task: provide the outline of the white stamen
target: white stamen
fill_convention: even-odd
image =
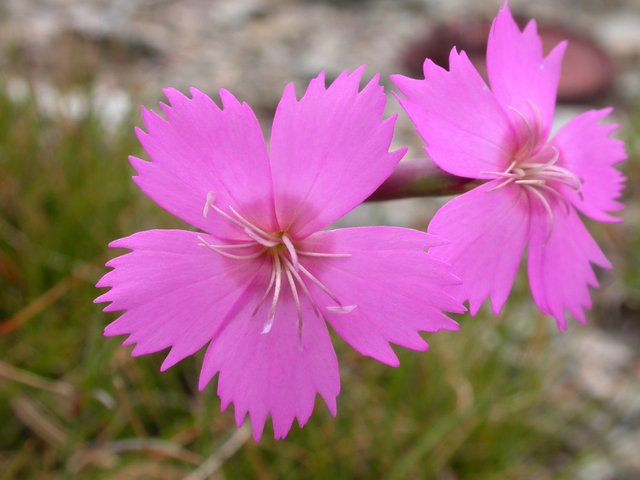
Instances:
[[[301,305],[296,286],[290,269],[286,267],[285,271],[287,278],[292,294],[296,306],[297,318],[297,329],[299,340],[299,347],[301,347],[301,339],[303,322]]]
[[[541,179],[524,179],[522,180],[516,180],[515,183],[523,185],[544,185],[545,181]]]
[[[332,300],[341,308],[345,308],[344,307],[338,298],[318,279],[312,274],[303,266],[300,264],[299,266],[302,273],[314,283]]]
[[[237,244],[224,244],[216,245],[208,244],[203,240],[201,236],[196,237],[202,241],[198,244],[202,246],[212,247],[218,249],[236,249],[252,247],[256,247],[256,244],[254,242],[250,242]]]
[[[227,258],[238,260],[247,260],[254,259],[262,255],[266,251],[266,247],[260,250],[251,254],[245,255],[237,255],[228,253],[224,251],[218,246],[210,244],[206,242],[203,237],[197,235],[197,239],[201,242],[197,245],[206,247]],[[232,248],[231,246],[226,248]]]
[[[297,271],[299,268],[298,256],[295,248],[293,244],[289,238],[285,233],[282,237],[282,242],[285,246],[290,255],[293,266],[293,268]]]
[[[517,165],[517,161],[514,160],[509,166],[505,172],[506,173],[507,173],[511,172],[516,165]]]
[[[514,173],[506,172],[495,172],[483,171],[482,174],[489,174],[498,177],[509,178],[509,179],[513,178],[517,178]]]
[[[534,130],[528,118],[521,112],[513,106],[509,106],[508,108],[517,114],[524,124],[528,132],[527,141],[523,149],[529,155],[534,149],[538,142],[537,128]]]
[[[328,306],[325,308],[329,311],[334,313],[345,314],[351,313],[357,306],[358,305],[349,305],[347,306]]]
[[[243,230],[247,235],[253,239],[258,243],[266,247],[274,247],[280,244],[278,243],[280,242],[268,240],[257,234],[247,227],[246,226]]]
[[[511,177],[496,186],[491,188],[486,191],[489,192],[495,191],[515,181],[516,179],[516,177]]]
[[[212,209],[217,213],[230,222],[242,229],[246,226],[236,219],[235,219],[214,204],[212,200],[215,200],[215,195],[213,192],[209,192],[207,196],[207,202],[205,205],[203,213],[208,213]]]
[[[278,244],[280,239],[275,236],[270,234],[249,221],[241,215],[231,206],[228,206],[229,210],[233,213],[244,226],[250,229],[259,235],[262,235],[265,239],[269,240]]]
[[[252,312],[251,317],[255,316],[264,303],[270,292],[275,282],[275,278],[276,274],[275,268],[272,268],[269,282],[267,288]]]
[[[545,242],[546,243],[549,239],[553,230],[555,221],[553,213],[550,205],[543,194],[538,190],[534,187],[527,185],[524,186],[528,191],[532,193],[539,199],[547,213],[549,220],[549,226]]]
[[[539,137],[540,131],[540,126],[542,126],[542,120],[540,111],[536,104],[530,99],[527,99],[526,101],[531,110],[534,114],[535,118],[536,131]]]
[[[275,274],[275,284],[271,307],[267,320],[265,324],[261,333],[265,334],[270,332],[273,325],[274,320],[277,306],[281,291],[282,277],[282,268],[280,259],[278,255],[274,255],[274,264],[273,266]]]
[[[571,206],[569,201],[561,194],[556,190],[554,188],[550,187],[547,185],[542,185],[538,187],[546,191],[550,194],[554,196],[563,204],[565,208],[565,212],[568,214],[570,211]]]
[[[298,250],[297,253],[300,256],[318,257],[325,258],[347,258],[352,256],[352,254],[344,253],[332,253],[318,252],[314,252]]]
[[[330,306],[324,307],[329,311],[334,313],[347,314],[354,310],[358,305],[353,305],[343,306],[334,294],[328,290],[328,288],[309,272],[304,267],[300,266],[300,270],[311,280],[319,286],[323,292],[329,296],[337,305],[335,306]],[[324,317],[313,300],[309,291],[301,276],[294,270],[291,270],[292,275],[293,274],[305,293],[318,317],[324,319]],[[293,266],[285,257],[284,261],[289,266],[290,270]]]
[[[287,267],[289,269],[301,288],[303,292],[309,301],[315,313],[318,318],[322,318],[322,315],[320,311],[312,297],[310,292],[307,287],[304,281],[297,271],[293,267],[292,263],[284,256],[283,261]]]
[[[554,181],[567,186],[579,193],[581,189],[581,182],[576,178],[571,178],[564,174],[557,172],[541,172],[539,175],[543,180]]]

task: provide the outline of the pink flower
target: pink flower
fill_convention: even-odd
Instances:
[[[468,300],[473,315],[489,296],[495,314],[500,312],[511,289],[524,249],[528,244],[528,275],[534,300],[542,313],[554,316],[561,331],[567,327],[566,310],[580,322],[585,323],[584,309],[592,306],[588,286],[599,286],[590,263],[609,269],[611,265],[586,229],[575,210],[601,222],[621,221],[607,214],[623,207],[616,199],[620,196],[625,178],[613,166],[626,158],[623,143],[609,136],[618,126],[599,123],[612,109],[593,110],[577,116],[550,138],[550,134],[562,58],[567,42],[559,43],[545,59],[534,20],[521,32],[505,3],[494,21],[487,47],[487,67],[491,91],[464,54],[451,50],[449,72],[426,60],[424,66],[425,80],[415,80],[396,75],[392,80],[406,97],[400,100],[425,142],[427,154],[442,168],[452,174],[484,181],[480,186],[452,200],[439,210],[431,222],[428,231],[454,242],[433,251],[435,257],[451,263],[464,283],[453,288],[460,300]]]
[[[105,329],[106,336],[128,335],[124,345],[135,344],[134,357],[171,348],[161,367],[163,371],[207,345],[198,388],[203,389],[218,372],[218,390],[223,410],[233,402],[238,426],[248,411],[256,440],[261,437],[267,416],[271,414],[276,439],[286,437],[295,417],[301,427],[311,415],[318,392],[334,416],[340,386],[337,360],[326,323],[358,352],[395,367],[399,362],[389,342],[420,351],[428,348],[418,331],[456,330],[458,325],[441,311],[461,312],[465,309],[444,291],[445,286],[459,281],[446,265],[423,251],[442,242],[430,234],[402,228],[368,227],[321,231],[361,203],[389,176],[405,151],[388,152],[396,118],[382,119],[386,98],[376,76],[362,91],[358,91],[363,68],[351,74],[343,73],[326,89],[322,74],[312,81],[302,99],[297,101],[293,84],[286,88],[275,115],[269,151],[252,109],[221,89],[222,110],[204,93],[192,88],[190,99],[173,89],[164,90],[171,106],[160,104],[166,119],[143,108],[142,115],[148,132],[136,131],[152,162],[130,157],[137,174],[133,181],[160,206],[206,233],[177,230],[149,230],[112,242],[109,246],[133,250],[107,263],[112,269],[97,285],[112,288],[95,301],[111,303],[104,311],[127,311]]]

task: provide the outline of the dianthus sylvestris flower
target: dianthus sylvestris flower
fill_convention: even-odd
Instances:
[[[275,113],[269,150],[252,109],[221,89],[222,109],[201,91],[191,89],[192,99],[170,88],[164,91],[171,105],[160,104],[167,119],[143,109],[146,131],[136,131],[151,161],[130,158],[137,173],[133,181],[160,206],[202,231],[149,230],[113,242],[109,246],[133,250],[107,263],[112,269],[97,285],[112,288],[95,301],[111,303],[105,311],[126,311],[105,329],[106,336],[128,335],[125,345],[136,344],[132,355],[143,355],[171,348],[161,367],[163,371],[207,345],[198,388],[203,389],[218,372],[218,392],[224,409],[233,402],[238,426],[249,412],[256,440],[261,436],[269,413],[278,439],[287,435],[295,417],[302,426],[312,414],[316,393],[320,394],[334,416],[340,387],[338,364],[326,324],[359,352],[390,365],[399,364],[390,342],[415,350],[428,348],[419,331],[457,330],[457,324],[442,311],[460,312],[465,309],[444,291],[446,286],[460,281],[450,273],[450,267],[423,251],[440,243],[434,235],[403,228],[367,227],[321,231],[368,197],[390,174],[405,151],[388,152],[396,118],[382,119],[386,98],[376,77],[359,92],[362,68],[351,74],[343,73],[326,89],[323,74],[312,80],[304,96],[297,101],[293,85],[287,86]]]
[[[499,313],[511,289],[524,250],[528,243],[528,276],[534,301],[542,312],[554,316],[560,329],[565,329],[567,311],[580,322],[585,322],[584,309],[592,306],[588,286],[598,286],[591,263],[610,269],[610,264],[579,218],[577,211],[601,222],[620,221],[607,213],[623,208],[616,200],[621,194],[624,178],[613,166],[626,158],[623,143],[610,137],[617,125],[599,123],[612,109],[593,110],[577,116],[551,137],[550,133],[565,42],[559,44],[545,58],[534,20],[521,32],[505,3],[494,21],[487,46],[487,68],[491,91],[464,53],[451,50],[449,72],[426,59],[424,66],[424,81],[397,76],[392,79],[405,97],[400,100],[425,142],[427,153],[440,167],[452,174],[485,181],[480,186],[451,201],[439,210],[427,230],[453,242],[434,251],[436,257],[451,263],[464,283],[454,288],[459,298],[468,301],[473,315],[489,296],[495,313]]]

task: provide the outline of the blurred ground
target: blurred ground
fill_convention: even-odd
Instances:
[[[0,478],[181,478],[207,460],[225,463],[215,478],[422,478],[566,478],[599,479],[640,477],[640,323],[640,199],[634,187],[640,179],[640,2],[633,0],[512,1],[512,9],[524,17],[536,16],[540,22],[561,23],[598,41],[615,62],[616,76],[609,94],[593,100],[593,106],[613,104],[632,158],[624,168],[630,179],[623,225],[594,226],[593,231],[614,265],[613,272],[599,272],[603,287],[596,292],[588,328],[573,324],[565,335],[554,331],[551,320],[535,313],[523,277],[501,318],[462,319],[463,331],[456,336],[431,338],[432,352],[402,354],[402,368],[394,371],[340,349],[343,379],[339,417],[333,421],[320,407],[304,431],[294,431],[286,442],[264,441],[257,446],[235,431],[230,413],[219,414],[213,386],[204,395],[193,393],[198,363],[190,360],[163,375],[158,372],[160,356],[131,360],[118,343],[99,334],[110,318],[90,304],[109,240],[144,228],[182,226],[158,210],[130,184],[126,155],[139,151],[130,129],[138,103],[157,104],[163,86],[196,87],[213,94],[225,86],[254,107],[265,129],[285,83],[295,81],[299,89],[321,69],[331,77],[365,63],[369,74],[405,73],[402,59],[410,45],[444,20],[493,17],[500,3],[493,1],[383,0],[270,0],[125,0],[84,2],[72,0],[2,0],[0,8],[0,374],[0,448]],[[422,228],[442,200],[419,199],[362,206],[343,222],[347,224],[386,223]],[[399,123],[397,145],[411,145],[414,157],[420,154],[420,144],[407,120]],[[592,105],[563,105],[557,112],[561,121]]]

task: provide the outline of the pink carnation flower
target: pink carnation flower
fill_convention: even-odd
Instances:
[[[312,413],[317,392],[322,396],[333,416],[340,387],[338,364],[326,323],[358,352],[395,367],[399,362],[389,342],[415,350],[428,349],[419,331],[457,330],[457,324],[441,312],[462,312],[465,308],[444,291],[446,286],[459,281],[446,265],[423,251],[440,243],[435,236],[410,229],[386,227],[348,228],[322,231],[368,197],[391,173],[405,151],[388,152],[396,118],[382,119],[386,98],[377,77],[359,92],[363,68],[351,74],[343,73],[326,89],[322,74],[312,81],[302,99],[297,101],[293,84],[286,88],[275,115],[269,151],[253,111],[224,89],[220,91],[223,109],[195,88],[190,99],[172,88],[164,91],[171,105],[160,104],[166,119],[143,108],[142,115],[148,132],[136,131],[152,162],[131,157],[136,184],[159,205],[202,231],[149,230],[112,242],[109,246],[133,250],[106,263],[113,268],[97,285],[112,288],[95,301],[112,303],[104,311],[127,311],[105,329],[105,336],[128,335],[124,345],[135,344],[134,357],[171,348],[160,370],[165,370],[207,345],[198,387],[202,390],[217,372],[222,409],[233,403],[238,426],[248,411],[256,440],[261,437],[267,416],[271,414],[276,439],[286,437],[295,417],[301,427]]]
[[[561,331],[567,327],[566,310],[580,322],[585,323],[584,309],[592,306],[588,286],[598,286],[591,263],[610,269],[610,264],[581,221],[576,210],[598,221],[607,222],[621,221],[607,214],[623,207],[616,199],[620,196],[625,178],[613,166],[626,158],[623,142],[609,137],[618,125],[599,123],[612,109],[594,110],[579,115],[550,137],[561,64],[566,42],[559,43],[545,59],[534,20],[521,32],[505,3],[494,21],[488,42],[487,63],[490,90],[464,53],[451,50],[449,72],[426,59],[424,66],[424,81],[394,75],[393,81],[406,97],[400,100],[425,142],[427,154],[442,168],[453,175],[483,180],[480,186],[452,200],[440,209],[431,222],[428,231],[454,241],[434,251],[435,257],[451,263],[464,283],[454,288],[458,297],[469,302],[471,314],[475,314],[486,299],[490,298],[495,314],[499,313],[511,289],[524,249],[528,244],[528,276],[534,300],[541,311],[554,316]]]

